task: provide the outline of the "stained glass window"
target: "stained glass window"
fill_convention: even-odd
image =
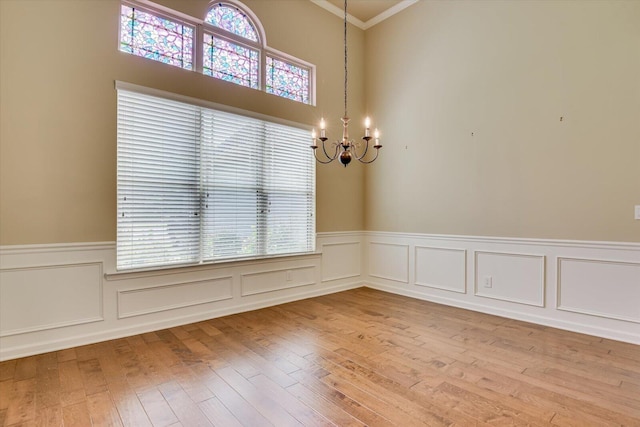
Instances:
[[[135,55],[191,70],[193,69],[193,46],[194,28],[126,5],[121,6],[120,50]]]
[[[314,77],[314,67],[300,61],[271,56],[263,39],[264,32],[258,19],[241,5],[236,6],[233,0],[213,1],[203,22],[165,9],[157,10],[145,4],[138,4],[137,0],[123,0],[121,7],[120,50],[127,53],[205,74],[209,76],[307,104],[313,103],[311,89]],[[203,27],[203,31],[195,31],[198,26]],[[202,48],[196,47],[201,43]]]
[[[203,51],[203,74],[244,86],[256,89],[259,87],[259,54],[256,50],[215,37],[209,34],[205,33],[203,39],[204,48]]]
[[[250,40],[256,42],[259,40],[254,26],[247,16],[238,8],[228,4],[220,3],[216,3],[209,11],[205,18],[205,22],[217,27],[223,29],[239,36]]]
[[[267,56],[266,59],[266,92],[307,104],[310,103],[309,90],[309,70],[281,60]]]

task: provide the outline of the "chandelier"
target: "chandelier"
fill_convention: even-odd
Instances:
[[[344,115],[341,119],[343,126],[343,132],[342,139],[330,144],[328,150],[325,143],[329,139],[326,135],[326,127],[324,118],[321,119],[320,126],[320,134],[318,138],[315,128],[312,133],[313,145],[309,146],[313,149],[314,156],[319,163],[325,164],[330,163],[337,159],[345,168],[354,158],[362,163],[371,163],[377,159],[381,146],[378,129],[375,128],[373,138],[370,131],[371,122],[368,116],[365,120],[365,132],[362,141],[355,141],[349,138],[348,130],[349,118],[347,114],[347,98],[348,76],[347,62],[348,58],[347,51],[347,0],[344,3]],[[375,149],[375,155],[367,157],[371,139],[375,139],[372,147]],[[321,142],[323,156],[319,157],[317,153],[319,139]]]

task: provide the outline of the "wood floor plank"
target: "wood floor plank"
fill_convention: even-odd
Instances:
[[[260,374],[251,378],[250,381],[261,393],[276,398],[280,405],[297,420],[304,425],[309,426],[332,426],[333,424],[326,418],[302,402],[297,399],[285,388],[274,382],[264,375]]]
[[[6,361],[0,362],[0,382],[14,379],[15,372],[17,363],[20,359],[13,359]]]
[[[35,420],[36,414],[35,396],[36,382],[34,378],[23,380],[13,382],[12,387],[9,391],[9,402],[5,416],[5,424],[8,425],[32,422]]]
[[[138,397],[150,420],[154,426],[165,426],[173,424],[179,421],[175,414],[160,391],[156,387],[137,392]]]
[[[36,411],[39,413],[50,407],[56,407],[61,405],[61,389],[57,358],[54,353],[47,353],[37,357],[36,374],[36,388],[35,392],[36,404]]]
[[[202,411],[212,424],[216,426],[235,427],[242,427],[242,425],[239,421],[215,396],[205,401],[199,403],[198,405]]]
[[[162,384],[158,388],[162,394],[181,424],[192,427],[209,427],[213,425],[199,408],[197,404],[193,401],[176,381],[173,381]]]
[[[117,409],[124,426],[147,427],[153,427],[137,395],[126,380],[112,381],[108,386],[110,395]]]
[[[43,408],[37,410],[37,415],[35,421],[35,425],[38,427],[60,427],[64,425],[63,412],[63,408],[60,405],[56,406],[52,406]],[[1,426],[5,424],[0,423]]]
[[[64,427],[85,427],[91,425],[91,418],[89,410],[86,401],[81,402],[66,406],[62,408]]]
[[[93,426],[116,427],[122,427],[123,425],[116,407],[112,399],[109,391],[104,391],[87,395],[87,406]]]
[[[11,427],[75,425],[129,427],[257,426],[484,426],[507,425],[550,426],[640,426],[640,346],[484,314],[364,288],[360,288],[220,318],[0,363],[0,425]]]
[[[249,426],[268,426],[273,424],[251,405],[245,398],[226,382],[215,372],[208,367],[202,364],[191,367],[195,373],[202,378],[202,380],[221,402],[242,425]]]
[[[301,424],[284,409],[279,403],[278,399],[262,392],[254,385],[231,367],[220,369],[215,371],[221,378],[241,395],[263,416],[276,426],[297,426]]]
[[[324,414],[334,425],[342,427],[363,427],[366,425],[363,422],[352,416],[337,405],[326,399],[322,396],[315,393],[300,383],[297,383],[287,388],[288,391],[299,400],[318,412]]]

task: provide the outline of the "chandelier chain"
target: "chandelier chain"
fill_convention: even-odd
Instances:
[[[347,44],[347,0],[345,0],[344,3],[344,117],[347,117],[347,93],[348,85],[347,87],[348,75],[348,70],[347,63],[348,59]]]

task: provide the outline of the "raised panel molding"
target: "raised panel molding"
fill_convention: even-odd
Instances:
[[[307,265],[303,266],[297,266],[289,268],[283,268],[246,273],[241,274],[241,294],[243,297],[293,288],[305,286],[309,286],[315,284],[316,270],[316,265]]]
[[[103,320],[102,281],[103,262],[84,262],[12,268],[4,268],[0,270],[0,337],[4,337],[96,322]]]
[[[118,309],[118,319],[137,316],[175,309],[216,302],[233,298],[232,290],[233,280],[231,276],[203,280],[189,281],[165,285],[142,287],[118,291],[117,303]]]
[[[467,251],[463,249],[423,246],[415,246],[415,284],[421,286],[461,293],[466,293],[466,257]]]
[[[530,305],[538,307],[545,307],[545,256],[511,252],[507,253],[487,251],[475,251],[475,295],[483,297],[496,299],[510,302]],[[483,282],[486,277],[491,278],[491,288],[485,287]]]
[[[346,242],[326,243],[322,244],[322,282],[358,277],[361,276],[361,245],[359,241]]]
[[[640,263],[613,261],[597,259],[558,257],[557,264],[557,308],[561,310],[625,321],[640,323]]]
[[[405,283],[409,283],[409,244],[404,244],[377,242],[370,242],[369,247],[369,276]]]

